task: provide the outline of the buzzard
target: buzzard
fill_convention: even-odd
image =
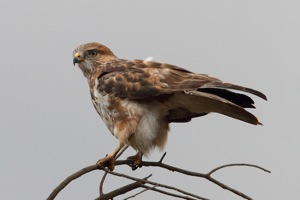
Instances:
[[[136,166],[140,165],[143,155],[148,155],[150,151],[156,147],[162,150],[166,143],[170,123],[185,123],[191,121],[192,118],[203,116],[213,112],[218,113],[255,125],[261,124],[255,116],[243,108],[254,108],[254,101],[247,95],[234,92],[231,90],[236,90],[253,94],[263,99],[267,100],[266,96],[262,93],[253,89],[229,83],[225,83],[218,79],[204,74],[198,74],[176,66],[164,63],[145,60],[127,60],[118,58],[108,47],[98,43],[87,43],[76,48],[73,53],[73,65],[77,64],[87,79],[89,84],[92,102],[96,110],[110,131],[119,141],[118,147],[111,153],[97,162],[98,166],[106,166],[113,170],[114,166],[115,156],[124,146],[129,145],[134,148],[138,153],[134,156],[130,157]]]

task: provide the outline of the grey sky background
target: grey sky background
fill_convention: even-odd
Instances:
[[[120,1],[0,1],[0,54],[1,62],[0,85],[0,159],[0,199],[45,199],[56,186],[67,176],[84,167],[95,163],[99,158],[112,151],[117,146],[117,140],[112,137],[92,106],[87,83],[78,67],[72,66],[72,52],[74,48],[83,43],[95,41],[105,44],[119,57],[129,59],[142,59],[152,55],[155,60],[177,65],[198,73],[206,73],[226,81],[254,88],[263,92],[269,97],[267,102],[255,97],[257,110],[250,111],[257,115],[265,126],[254,126],[223,116],[215,114],[196,119],[187,124],[172,124],[166,149],[167,153],[165,162],[185,169],[203,172],[224,164],[241,162],[259,165],[273,171],[268,174],[253,168],[243,167],[235,167],[224,169],[215,174],[216,178],[258,200],[274,199],[300,199],[300,110],[299,105],[300,67],[300,1],[248,1],[244,0],[216,1],[159,1],[129,0]],[[172,183],[183,189],[211,199],[234,200],[240,198],[204,180],[183,176],[163,170],[144,168],[134,172],[128,169],[116,168],[116,171],[142,177],[153,174],[152,180],[167,184]],[[97,197],[101,172],[92,172],[75,181],[62,191],[56,199],[93,199]],[[128,183],[122,179],[109,176],[104,189],[108,191]],[[160,194],[146,192],[136,199],[163,199]],[[163,153],[156,151],[147,159],[158,160]],[[130,156],[135,151],[129,150],[123,156]]]

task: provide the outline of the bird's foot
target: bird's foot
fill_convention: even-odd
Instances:
[[[112,171],[114,170],[115,162],[115,157],[110,155],[107,155],[107,156],[98,160],[96,164],[100,167],[106,167],[110,170]]]
[[[136,170],[138,167],[142,167],[142,153],[138,152],[136,155],[128,157],[127,160],[132,161],[132,165],[131,163],[130,165],[132,169],[132,170]]]

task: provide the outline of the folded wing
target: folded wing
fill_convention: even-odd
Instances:
[[[99,84],[99,90],[109,93],[121,98],[128,98],[133,100],[150,98],[160,100],[165,97],[164,102],[169,108],[169,114],[168,118],[169,122],[189,122],[192,118],[205,115],[210,112],[214,112],[222,114],[253,124],[261,124],[255,116],[243,108],[254,108],[254,102],[249,96],[231,91],[229,90],[236,90],[253,94],[266,100],[266,96],[262,93],[253,89],[228,83],[224,83],[219,79],[203,74],[196,74],[184,69],[172,65],[161,63],[137,60],[131,61],[120,60],[120,63],[115,63],[114,67],[108,66],[98,78]]]

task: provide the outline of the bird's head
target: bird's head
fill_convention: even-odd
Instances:
[[[100,68],[104,64],[111,61],[115,59],[116,57],[109,48],[99,43],[89,43],[81,45],[74,50],[73,55],[73,62],[74,66],[77,63],[79,67],[82,71],[85,77],[88,77],[95,69]]]

